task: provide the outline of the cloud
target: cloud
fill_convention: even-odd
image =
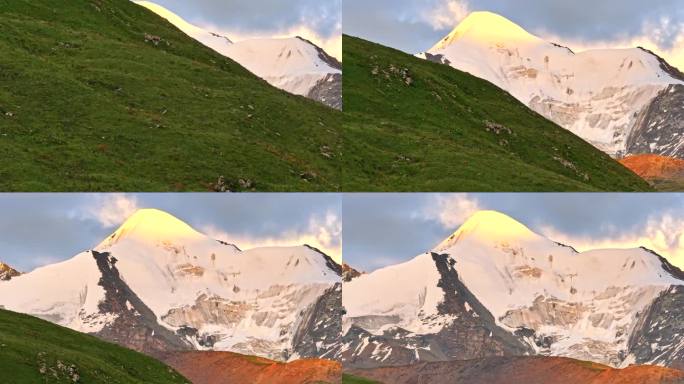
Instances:
[[[442,0],[433,5],[431,8],[427,8],[420,13],[424,21],[431,25],[435,30],[452,29],[471,12],[468,1],[462,0]]]
[[[645,225],[622,233],[618,227],[612,227],[613,234],[595,237],[584,235],[572,235],[562,232],[551,226],[544,226],[540,228],[540,233],[549,238],[572,246],[581,251],[610,248],[635,248],[643,246],[658,253],[675,266],[684,269],[684,218],[673,213],[650,217]]]
[[[109,228],[117,226],[121,224],[129,217],[139,209],[138,200],[135,196],[124,194],[103,194],[99,195],[95,195],[94,202],[89,205],[84,211],[84,215],[86,219],[94,219],[99,222],[102,226]]]
[[[272,246],[300,246],[306,244],[319,249],[333,258],[336,262],[341,263],[342,255],[342,220],[336,212],[329,211],[323,214],[314,214],[309,218],[308,226],[297,230],[285,230],[276,235],[260,236],[244,233],[232,233],[218,228],[212,225],[207,225],[200,227],[200,231],[212,238],[234,244],[242,249],[248,249]]]
[[[434,201],[426,206],[422,212],[425,217],[439,222],[445,229],[454,230],[476,212],[482,209],[477,199],[467,194],[446,194],[434,196]]]

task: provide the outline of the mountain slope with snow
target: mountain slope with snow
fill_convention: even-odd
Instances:
[[[683,362],[684,311],[676,307],[684,302],[684,274],[661,257],[643,248],[598,250],[581,253],[536,234],[511,218],[497,212],[483,211],[473,216],[460,229],[430,252],[400,265],[384,268],[345,283],[343,301],[347,314],[343,321],[348,354],[343,357],[358,366],[382,365],[384,360],[365,357],[351,333],[368,335],[367,340],[381,340],[390,334],[403,335],[386,342],[375,355],[380,357],[391,356],[395,350],[414,351],[415,357],[394,362],[398,365],[421,361],[460,360],[486,356],[532,354],[568,357],[620,367],[632,364],[655,364],[679,367]],[[473,325],[453,334],[448,343],[450,348],[474,352],[456,357],[435,353],[437,344],[431,338],[463,323]],[[469,333],[471,327],[484,327],[486,338]],[[496,341],[500,347],[489,351],[472,345],[489,344]],[[528,349],[516,347],[516,341],[524,344]]]
[[[309,247],[279,247],[259,248],[243,251],[232,245],[210,239],[169,214],[154,210],[141,210],[132,216],[115,232],[94,249],[58,264],[43,267],[2,284],[0,288],[0,304],[8,309],[34,315],[82,332],[91,333],[153,355],[170,350],[205,350],[230,351],[284,360],[305,356],[320,356],[326,353],[328,334],[317,328],[319,320],[328,318],[328,312],[321,313],[319,301],[326,299],[339,285],[341,277],[336,264],[327,256]],[[311,343],[294,343],[300,333],[317,333],[320,338]],[[334,334],[334,326],[326,330]]]
[[[291,93],[308,97],[334,108],[342,109],[341,91],[342,69],[339,61],[325,52],[313,43],[300,37],[252,39],[234,42],[224,36],[208,31],[189,23],[166,8],[149,1],[136,1],[136,3],[149,9],[168,20],[172,24],[191,37],[221,54],[237,62],[256,75],[262,78],[272,85]]]
[[[418,56],[446,64],[489,81],[507,91],[531,108],[613,156],[619,157],[630,154],[651,153],[684,158],[684,75],[652,52],[640,48],[593,50],[576,53],[568,48],[544,41],[501,16],[487,12],[474,12],[465,19],[448,35],[425,53]]]

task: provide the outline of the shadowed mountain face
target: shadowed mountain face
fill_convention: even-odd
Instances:
[[[503,90],[486,81],[444,65],[437,64],[385,47],[353,37],[344,36],[345,155],[343,160],[344,190],[401,191],[439,191],[448,190],[471,191],[579,191],[602,190],[606,191],[649,190],[647,183],[590,144],[531,110]]]
[[[195,384],[230,384],[239,383],[262,384],[337,384],[341,383],[342,368],[340,363],[328,360],[303,359],[288,363],[281,363],[266,359],[227,352],[179,352],[166,354],[161,359],[180,372]]]
[[[684,372],[667,368],[651,366],[634,366],[619,370],[599,364],[565,358],[549,357],[491,357],[489,358],[466,361],[438,362],[421,363],[410,366],[377,368],[371,369],[350,369],[345,371],[357,376],[374,380],[380,383],[403,384],[419,384],[423,383],[440,384],[509,384],[514,383],[537,384],[677,384],[684,383]]]

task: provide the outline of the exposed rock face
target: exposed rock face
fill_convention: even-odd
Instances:
[[[635,366],[619,370],[599,364],[565,358],[549,357],[491,357],[469,361],[429,362],[416,364],[412,366],[386,367],[371,369],[344,369],[355,375],[385,383],[400,384],[415,384],[419,383],[442,384],[464,383],[473,384],[509,384],[514,383],[541,384],[667,384],[684,383],[684,372],[667,368],[651,366]]]
[[[345,263],[343,263],[342,266],[342,280],[345,282],[349,282],[355,278],[360,276],[363,274],[362,273]]]
[[[343,87],[342,74],[336,73],[331,73],[320,79],[309,91],[307,97],[317,101],[334,109],[342,110],[343,106],[342,87]]]
[[[8,265],[1,262],[0,263],[0,281],[8,281],[12,279],[14,277],[20,276],[22,274],[21,273]]]
[[[190,307],[183,307],[171,309],[166,315],[162,316],[162,320],[174,327],[186,327],[199,328],[205,324],[221,324],[229,326],[238,324],[244,317],[245,312],[251,310],[252,306],[245,302],[236,302],[217,297],[212,297],[202,294],[196,300],[196,304]]]
[[[444,326],[437,333],[419,334],[394,326],[384,327],[398,321],[390,317],[372,316],[351,319],[353,324],[343,338],[340,356],[345,366],[361,368],[381,366],[394,366],[411,364],[421,361],[465,360],[490,356],[511,356],[531,353],[532,349],[521,341],[519,337],[499,327],[491,314],[459,279],[458,274],[454,268],[455,261],[447,255],[432,253],[432,258],[441,277],[437,285],[444,291],[444,300],[438,304],[438,314],[430,321],[443,322]],[[383,334],[371,333],[363,328],[384,329]]]
[[[662,365],[684,370],[684,286],[673,286],[668,290],[662,293],[642,314],[629,340],[629,352],[636,364],[649,364]]]
[[[102,274],[99,284],[105,289],[105,299],[99,305],[100,313],[113,314],[117,318],[95,334],[104,339],[144,353],[156,357],[168,351],[179,351],[192,349],[191,345],[181,336],[158,324],[156,317],[150,308],[144,303],[139,298],[121,278],[116,267],[117,260],[108,253],[103,253],[91,251]]]
[[[330,288],[310,307],[303,314],[293,338],[293,349],[294,355],[300,358],[315,358],[334,359],[335,351],[339,346],[339,342],[342,332],[342,284],[339,283]]]
[[[639,113],[633,129],[627,140],[627,154],[638,154],[649,153],[680,158],[684,158],[684,85],[673,84],[660,91],[647,107]]]

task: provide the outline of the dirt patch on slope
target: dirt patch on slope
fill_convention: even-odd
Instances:
[[[684,383],[684,372],[668,368],[652,366],[632,366],[621,370],[595,363],[557,357],[493,357],[478,360],[422,363],[409,366],[349,370],[351,374],[385,383],[400,384],[417,384],[421,383],[440,384],[565,384],[672,384]]]
[[[229,352],[213,352],[193,351],[172,353],[163,356],[163,361],[175,369],[195,384],[230,384],[241,383],[264,384],[300,384],[327,383],[334,384],[341,383],[342,368],[339,362],[317,359],[307,359],[299,360],[288,363],[277,362],[263,358],[238,354]]]

